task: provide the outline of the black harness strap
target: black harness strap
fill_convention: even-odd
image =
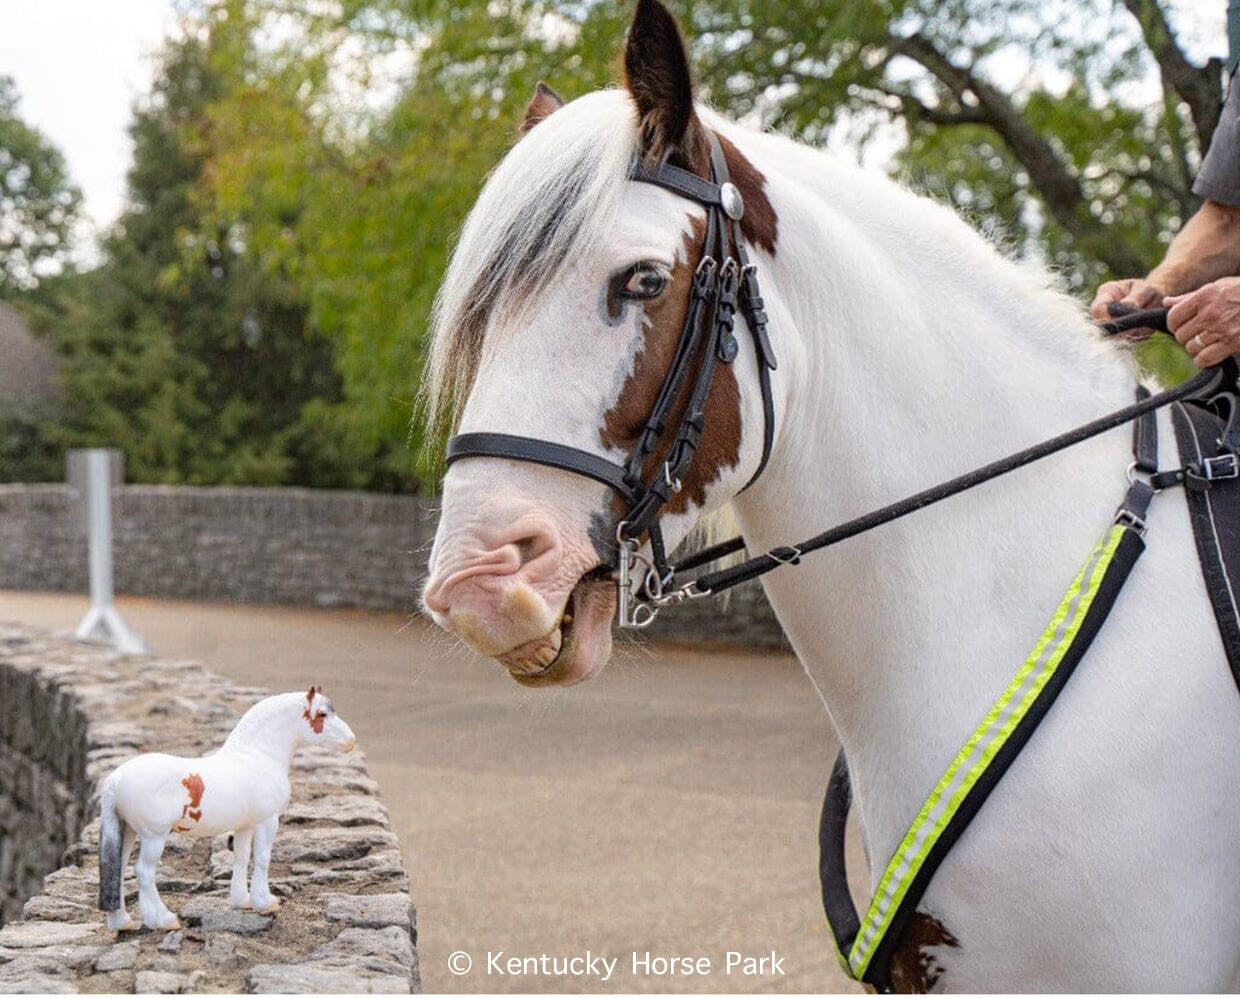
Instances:
[[[500,433],[469,433],[455,436],[447,443],[446,464],[465,456],[489,456],[510,458],[557,468],[588,477],[610,487],[633,501],[637,495],[621,468],[607,460],[570,447],[526,437]]]
[[[1211,456],[1226,457],[1229,443],[1226,426],[1211,412],[1197,406],[1180,404],[1172,408],[1172,419],[1180,455],[1187,473],[1181,477],[1186,487],[1187,502],[1202,573],[1233,678],[1240,688],[1240,564],[1235,563],[1240,547],[1240,480],[1233,460],[1230,469]]]
[[[860,979],[882,993],[892,991],[891,960],[906,927],[941,864],[1055,702],[1105,622],[1121,590],[1143,550],[1144,517],[1153,489],[1144,481],[1134,480],[1115,520],[1126,529],[1067,651],[1031,704],[934,841],[877,942]],[[820,874],[824,911],[844,968],[852,976],[849,958],[863,925],[848,888],[844,827],[853,801],[846,757],[841,749],[829,781],[820,823]],[[1134,457],[1137,468],[1157,467],[1157,428],[1153,409],[1144,411],[1134,427]],[[1137,395],[1149,398],[1148,392],[1140,388]]]
[[[823,905],[828,925],[833,935],[836,949],[845,970],[852,975],[847,963],[847,955],[861,928],[861,921],[848,885],[846,854],[846,826],[852,803],[851,783],[846,756],[841,748],[831,772],[820,820],[819,836],[820,854],[820,880]]]

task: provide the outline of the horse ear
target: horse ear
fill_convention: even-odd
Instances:
[[[306,698],[308,703],[312,702],[315,695],[318,689],[317,687],[312,685],[307,693]]]
[[[646,155],[652,158],[660,158],[668,151],[683,147],[694,120],[692,84],[687,50],[675,18],[660,0],[638,0],[624,53],[624,83],[636,102]]]
[[[563,98],[552,88],[542,81],[538,81],[534,94],[527,107],[524,118],[518,130],[520,135],[524,135],[536,125],[540,123],[565,104]]]

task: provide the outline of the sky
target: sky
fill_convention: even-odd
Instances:
[[[20,98],[19,114],[51,139],[66,157],[72,179],[83,191],[91,236],[114,221],[121,211],[131,150],[127,129],[134,100],[150,89],[154,54],[174,19],[173,0],[0,0],[0,74],[14,77]]]

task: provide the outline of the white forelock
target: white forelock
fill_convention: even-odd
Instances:
[[[425,390],[428,412],[436,426],[454,410],[469,390],[487,331],[514,323],[567,264],[599,244],[615,224],[630,167],[640,148],[635,107],[627,90],[611,89],[590,93],[567,104],[526,133],[493,170],[463,227],[433,309],[430,352]]]

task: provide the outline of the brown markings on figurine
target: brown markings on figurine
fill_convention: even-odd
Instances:
[[[315,734],[322,734],[326,719],[326,713],[320,710],[311,716],[311,708],[315,696],[321,694],[321,686],[312,686],[306,695],[307,706],[303,711],[303,717],[309,724]]]
[[[939,981],[944,971],[935,954],[928,951],[936,947],[959,948],[959,941],[937,918],[917,910],[910,918],[892,954],[890,961],[890,972],[891,982],[895,990],[902,993],[928,993]]]
[[[192,827],[193,823],[200,821],[202,816],[201,802],[205,789],[205,785],[200,773],[190,773],[180,781],[190,797],[187,804],[183,805],[181,819],[174,825],[174,830],[185,831]]]

